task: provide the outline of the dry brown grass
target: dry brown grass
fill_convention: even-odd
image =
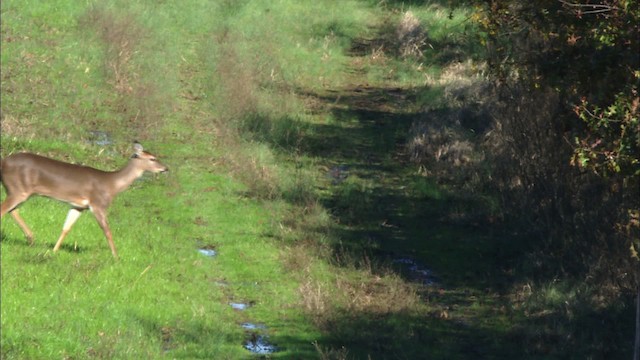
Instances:
[[[328,348],[320,346],[316,341],[313,344],[321,360],[344,360],[348,359],[349,351],[344,347],[339,348],[341,349]]]
[[[443,68],[441,73],[436,76],[432,75],[426,75],[425,82],[426,86],[443,88],[445,97],[446,104],[456,106],[464,106],[476,102],[484,102],[488,100],[491,94],[486,91],[490,88],[490,84],[487,79],[485,63],[478,63],[469,59],[462,62],[452,62]]]
[[[293,264],[297,269],[302,267],[303,271],[299,272],[301,279],[299,290],[301,301],[301,306],[318,327],[327,331],[331,331],[331,327],[335,320],[345,314],[366,314],[370,316],[384,316],[415,311],[421,303],[421,300],[414,286],[407,283],[392,271],[386,271],[382,270],[383,274],[375,274],[369,269],[356,270],[352,269],[341,271],[332,279],[319,279],[313,276],[314,257],[309,257],[307,252],[302,250],[306,255],[300,256],[301,250],[297,250],[292,256],[297,256],[297,261],[289,260],[289,264]]]
[[[454,167],[459,167],[471,162],[475,149],[472,143],[465,134],[463,129],[456,124],[457,120],[454,114],[446,113],[432,116],[427,116],[422,120],[413,123],[410,132],[407,148],[410,158],[414,162],[422,165],[443,162],[447,168]]]
[[[23,118],[19,118],[11,115],[6,115],[2,114],[0,118],[0,132],[6,135],[10,135],[17,138],[26,139],[32,138],[36,136],[35,130],[31,124],[31,122]]]
[[[415,290],[412,286],[396,275],[391,273],[380,276],[366,273],[360,278],[353,279],[345,278],[338,278],[335,282],[336,287],[339,291],[339,298],[342,297],[342,304],[348,312],[357,312],[371,314],[383,314],[396,313],[411,310],[420,302],[419,298]]]
[[[366,38],[354,39],[350,49],[351,55],[357,56],[352,59],[353,65],[358,68],[366,64],[382,66],[386,65],[389,60],[395,57],[406,59],[411,58],[417,59],[423,57],[425,48],[428,46],[428,38],[427,33],[417,16],[410,11],[406,11],[399,20],[392,18],[387,18],[380,27],[378,33],[372,38]]]
[[[79,25],[96,33],[104,48],[104,57],[103,64],[107,82],[112,88],[116,95],[116,99],[112,104],[115,111],[123,116],[125,123],[118,125],[133,129],[137,137],[143,139],[156,130],[161,125],[164,111],[172,101],[168,96],[162,94],[156,83],[153,74],[143,68],[142,61],[145,55],[141,50],[143,44],[148,35],[148,30],[137,21],[135,14],[124,14],[99,6],[93,6],[79,19]]]
[[[427,34],[421,24],[419,19],[410,11],[406,11],[398,24],[396,28],[396,33],[398,44],[398,48],[399,54],[403,57],[420,57],[424,54],[422,49],[427,45]]]
[[[274,161],[271,156],[271,152],[266,148],[260,149],[260,144],[250,144],[242,139],[237,130],[219,122],[215,124],[216,128],[216,138],[217,146],[225,149],[225,154],[221,160],[228,170],[229,174],[246,186],[245,195],[256,198],[267,199],[275,199],[281,195],[280,186],[280,177],[274,165]]]
[[[247,195],[258,198],[271,199],[283,197],[293,202],[306,202],[310,185],[305,182],[306,176],[296,176],[294,182],[288,179],[285,171],[278,166],[273,148],[277,147],[296,148],[301,138],[301,121],[290,115],[302,110],[302,102],[291,91],[272,90],[278,83],[275,73],[278,68],[277,61],[272,61],[271,45],[268,41],[263,45],[263,52],[259,54],[247,53],[251,48],[242,34],[223,31],[214,39],[215,51],[213,59],[215,74],[213,104],[216,108],[217,119],[212,120],[217,142],[225,149],[225,160],[232,175],[247,186]]]
[[[241,42],[240,35],[235,35],[224,31],[216,40],[218,47],[216,52],[215,65],[216,73],[219,86],[216,103],[220,105],[219,112],[225,122],[229,125],[236,126],[247,118],[258,114],[259,108],[258,90],[260,79],[256,71],[255,65],[248,59],[241,56],[236,48],[236,44]]]
[[[105,69],[109,76],[111,83],[116,91],[122,94],[131,94],[133,91],[133,84],[137,76],[131,63],[137,46],[142,39],[144,32],[142,27],[138,25],[132,14],[122,15],[98,6],[92,6],[84,15],[79,22],[82,27],[90,28],[95,30],[105,46]]]
[[[346,314],[350,316],[362,316],[375,318],[392,316],[419,311],[424,304],[414,284],[408,283],[390,268],[388,264],[376,262],[365,256],[358,258],[343,251],[336,252],[332,247],[317,239],[301,240],[286,248],[282,253],[281,258],[286,270],[298,277],[300,285],[298,289],[301,307],[314,324],[324,331],[331,332],[334,324]],[[333,262],[335,273],[329,278],[322,276],[324,267],[329,266],[326,261]],[[296,233],[312,233],[307,230],[296,229]],[[338,355],[332,349],[325,349],[328,354]]]
[[[492,106],[490,86],[484,75],[484,65],[467,61],[448,64],[438,77],[427,77],[426,82],[429,86],[443,88],[443,100],[448,106],[443,109],[425,111],[411,126],[406,145],[407,152],[411,160],[418,165],[422,173],[436,175],[440,178],[460,183],[467,182],[476,175],[478,165],[485,159],[481,148],[484,141],[483,135],[489,130],[492,121],[488,109]]]
[[[273,168],[265,161],[264,154],[260,155],[258,151],[250,146],[243,138],[244,122],[258,115],[257,80],[251,65],[241,58],[234,46],[234,35],[224,31],[216,40],[218,46],[215,61],[217,91],[215,102],[218,108],[219,117],[214,123],[217,141],[226,151],[224,158],[232,175],[247,186],[247,195],[262,198],[274,198],[278,193],[278,178]]]

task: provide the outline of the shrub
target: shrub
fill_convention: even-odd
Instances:
[[[580,6],[563,1],[545,1],[533,4],[516,1],[493,2],[486,4],[479,20],[484,29],[483,40],[487,45],[489,69],[499,84],[493,137],[492,174],[499,191],[508,195],[504,202],[511,209],[536,232],[544,255],[560,267],[555,270],[583,278],[587,274],[592,281],[614,283],[619,290],[634,291],[638,282],[637,263],[633,265],[629,249],[635,245],[629,240],[639,237],[637,230],[631,225],[630,210],[640,208],[640,164],[637,160],[639,140],[637,95],[640,61],[637,51],[640,11],[631,1],[618,0],[605,3]]]

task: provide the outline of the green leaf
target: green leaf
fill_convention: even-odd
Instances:
[[[588,165],[589,159],[583,152],[581,152],[578,154],[581,167],[585,167]]]

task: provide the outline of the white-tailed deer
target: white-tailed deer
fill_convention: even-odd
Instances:
[[[155,156],[145,151],[139,143],[134,143],[134,152],[128,164],[119,171],[107,172],[84,166],[76,165],[29,153],[19,153],[11,155],[2,160],[0,167],[0,177],[7,193],[6,199],[1,204],[0,220],[9,212],[25,234],[30,244],[33,244],[33,234],[19,214],[18,206],[34,194],[53,198],[70,204],[72,208],[69,211],[60,236],[55,245],[53,251],[57,251],[73,225],[84,210],[90,209],[103,231],[111,249],[113,256],[118,257],[107,220],[107,210],[115,196],[126,189],[146,171],[154,173],[167,172],[168,168],[156,160]]]

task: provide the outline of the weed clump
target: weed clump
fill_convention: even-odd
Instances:
[[[133,92],[134,73],[132,67],[132,60],[137,47],[144,36],[143,28],[138,24],[133,16],[129,14],[125,15],[117,14],[104,8],[95,6],[90,8],[79,21],[80,26],[89,28],[95,30],[103,43],[105,47],[105,69],[112,85],[117,92],[123,94],[129,94]]]
[[[436,109],[427,109],[414,120],[409,130],[405,147],[408,158],[419,167],[419,172],[424,175],[434,176],[442,182],[467,188],[480,187],[482,165],[486,158],[483,148],[485,138],[489,132],[492,122],[489,110],[491,103],[489,95],[491,86],[482,75],[483,66],[469,61],[463,63],[452,63],[444,69],[441,76],[437,79],[429,78],[428,83],[433,86],[441,87],[443,100],[450,106]]]
[[[104,48],[103,65],[106,80],[115,94],[115,101],[109,102],[115,112],[120,114],[125,121],[124,126],[132,128],[138,133],[138,137],[144,138],[149,132],[159,128],[166,113],[173,103],[172,95],[161,91],[157,84],[157,78],[162,71],[161,67],[156,64],[149,64],[150,59],[144,51],[146,41],[151,38],[150,30],[140,24],[134,13],[123,14],[107,8],[95,5],[90,7],[78,20],[79,28],[88,29],[95,34]],[[164,85],[167,89],[168,79],[164,78]]]
[[[396,35],[398,43],[398,50],[401,57],[423,57],[423,49],[427,43],[427,35],[426,31],[422,26],[419,19],[410,11],[406,11],[398,24],[396,30]]]
[[[281,152],[298,151],[306,128],[301,119],[305,114],[293,115],[304,111],[295,94],[291,92],[273,91],[275,77],[273,73],[278,66],[272,62],[271,43],[267,42],[263,44],[263,53],[258,56],[247,52],[252,45],[247,44],[248,40],[241,34],[224,30],[214,38],[215,52],[213,58],[216,80],[213,86],[214,104],[218,109],[218,118],[213,120],[217,135],[217,140],[222,143],[227,150],[225,159],[233,175],[247,186],[247,195],[263,199],[284,199],[293,203],[306,204],[313,196],[313,180],[306,174],[289,175],[289,170],[277,164],[277,155]],[[265,66],[270,66],[271,72],[267,71]]]

